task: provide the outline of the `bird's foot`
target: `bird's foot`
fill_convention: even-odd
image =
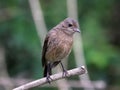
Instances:
[[[49,84],[51,83],[52,79],[49,74],[47,77],[46,75],[46,79]]]
[[[67,77],[68,75],[68,74],[67,70],[63,70],[62,78],[63,77]]]

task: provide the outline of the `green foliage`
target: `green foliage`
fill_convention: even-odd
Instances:
[[[82,26],[83,33],[82,34],[83,38],[83,42],[84,46],[85,54],[88,64],[95,64],[98,68],[105,69],[103,68],[107,67],[109,60],[113,57],[115,52],[113,50],[111,53],[111,49],[114,49],[109,44],[107,40],[108,40],[106,36],[107,33],[105,32],[107,31],[104,27],[103,29],[102,23],[105,23],[101,20],[104,18],[107,20],[108,20],[107,18],[110,17],[109,15],[111,7],[110,7],[112,4],[112,0],[111,2],[107,1],[99,0],[101,1],[98,0],[94,1],[90,1],[89,3],[84,1],[82,5],[87,4],[89,5],[85,8],[85,9],[83,13],[84,16],[81,17],[83,17],[82,20],[83,21],[81,26]],[[106,19],[104,16],[108,16]]]
[[[1,22],[0,27],[0,42],[4,47],[5,45],[6,50],[7,66],[9,72],[11,76],[16,75],[20,75],[21,72],[23,72],[23,74],[27,75],[27,73],[30,73],[29,77],[42,77],[42,70],[39,69],[41,65],[40,58],[41,49],[40,51],[41,45],[39,39],[37,35],[36,29],[32,20],[32,18],[30,14],[28,13],[32,13],[29,10],[28,2],[26,2],[20,1],[22,2],[17,1],[13,3],[8,3],[6,7],[10,7],[9,9],[5,9],[9,17],[10,18],[4,19],[2,20],[6,20]],[[7,2],[2,1],[3,5]],[[21,5],[23,5],[22,7],[21,9]],[[7,14],[5,13],[3,12],[3,14]]]
[[[107,42],[105,38],[104,29],[102,28],[101,27],[98,21],[95,17],[91,16],[88,16],[85,21],[84,24],[86,26],[82,26],[85,27],[83,33],[83,38],[84,46],[86,54],[87,60],[90,62],[88,63],[92,63],[96,64],[99,68],[104,68],[107,64],[109,59],[112,54],[113,53],[109,52],[110,47]]]

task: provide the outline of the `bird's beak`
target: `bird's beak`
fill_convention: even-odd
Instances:
[[[80,30],[77,28],[73,30],[76,32],[79,32],[80,34]]]

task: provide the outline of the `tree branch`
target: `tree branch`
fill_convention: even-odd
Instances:
[[[56,80],[68,77],[76,75],[81,75],[86,73],[86,70],[84,66],[79,67],[71,70],[66,71],[68,72],[68,75],[66,76],[62,76],[63,73],[62,72],[57,74],[52,75],[50,76],[52,80],[51,79],[51,83],[52,81],[56,81]],[[48,83],[46,80],[46,78],[42,78],[34,81],[21,86],[14,89],[12,90],[24,90],[28,89],[42,85]]]

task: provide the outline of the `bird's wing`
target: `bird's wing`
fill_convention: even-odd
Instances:
[[[46,36],[43,47],[42,54],[42,64],[43,68],[46,63],[46,59],[45,56],[48,46],[48,44],[49,36]]]

